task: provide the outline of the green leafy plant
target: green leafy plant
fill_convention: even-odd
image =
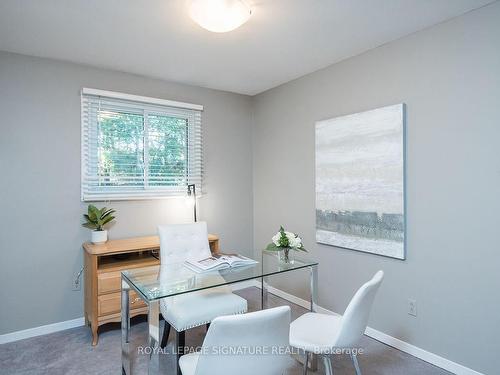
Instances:
[[[266,250],[271,251],[279,251],[283,249],[291,249],[308,252],[303,246],[302,239],[296,234],[291,232],[287,232],[281,225],[280,230],[276,235],[272,237],[272,242],[266,246]]]
[[[108,209],[104,207],[100,209],[91,204],[88,207],[88,213],[83,215],[86,221],[82,226],[97,231],[103,231],[103,226],[109,223],[116,218],[112,215],[115,213],[115,209]]]

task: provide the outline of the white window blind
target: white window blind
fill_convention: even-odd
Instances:
[[[198,191],[203,192],[203,175],[201,113],[202,106],[91,89],[82,89],[82,135],[81,158],[82,163],[81,194],[83,201],[99,201],[165,197],[186,194],[187,184],[195,184]]]

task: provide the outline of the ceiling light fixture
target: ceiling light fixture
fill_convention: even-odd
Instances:
[[[242,0],[191,0],[189,7],[189,13],[191,18],[202,27],[212,32],[217,32],[219,33],[231,31],[243,25],[249,18],[251,14],[251,8]]]

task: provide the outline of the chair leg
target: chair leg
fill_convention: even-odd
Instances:
[[[309,352],[305,351],[304,358],[304,364],[303,371],[303,375],[307,375],[308,365],[308,353]]]
[[[179,332],[176,331],[177,354],[177,375],[182,375],[179,364],[179,358],[184,354],[185,340],[185,331]]]
[[[356,355],[351,353],[350,355],[354,365],[355,369],[356,375],[361,375],[361,371],[360,368]]]
[[[163,330],[163,334],[160,347],[163,349],[167,346],[171,325],[165,320],[164,328]]]
[[[334,375],[334,372],[333,367],[331,361],[331,359],[329,355],[324,355],[323,358],[325,370],[325,374],[328,375]]]

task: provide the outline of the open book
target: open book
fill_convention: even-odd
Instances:
[[[259,263],[252,259],[243,256],[238,254],[215,254],[211,256],[203,259],[197,260],[188,260],[184,263],[187,267],[199,273],[208,271],[225,269],[226,268],[244,266],[252,264]]]

